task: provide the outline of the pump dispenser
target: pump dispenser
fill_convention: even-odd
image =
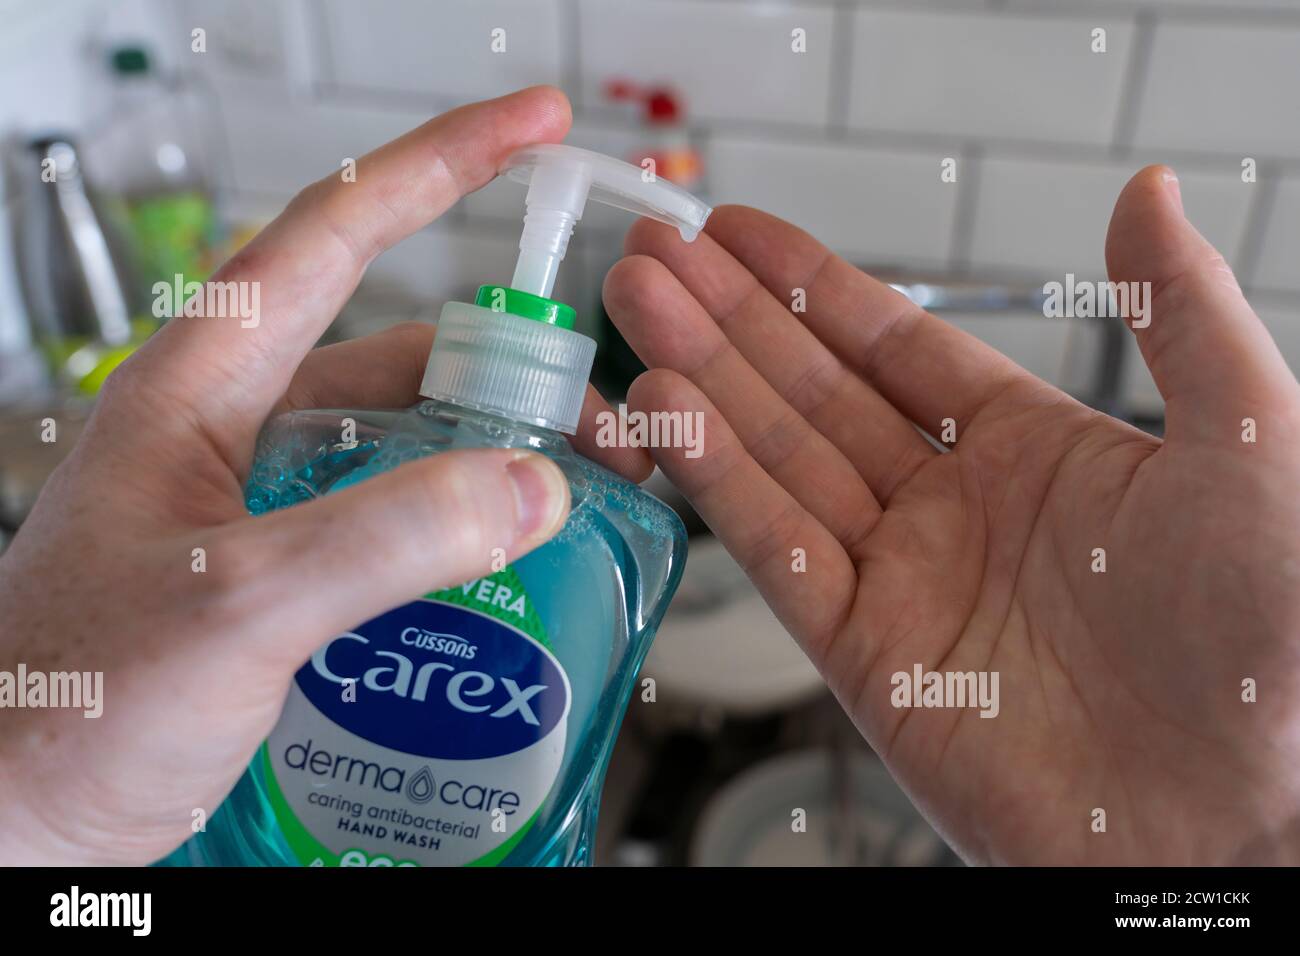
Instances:
[[[332,492],[414,459],[462,448],[525,448],[549,455],[568,477],[572,505],[568,522],[551,541],[489,576],[413,600],[332,639],[296,674],[279,721],[233,792],[201,832],[168,858],[168,862],[222,865],[589,865],[603,777],[635,678],[682,573],[687,540],[680,519],[656,498],[576,453],[564,435],[576,432],[596,343],[573,330],[575,310],[550,298],[559,268],[588,199],[667,222],[693,241],[711,211],[699,199],[624,162],[586,150],[547,144],[520,149],[503,164],[502,174],[528,185],[519,259],[509,286],[483,285],[472,303],[445,304],[420,391],[426,399],[408,410],[301,410],[272,418],[260,436],[245,499],[257,515]]]
[[[526,209],[518,259],[510,287],[481,286],[474,305],[452,302],[444,307],[420,393],[424,396],[572,434],[576,429],[595,351],[594,341],[573,331],[574,309],[549,299],[570,239],[589,199],[662,221],[677,228],[686,241],[694,241],[712,209],[666,181],[646,178],[643,169],[601,154],[565,145],[544,144],[527,147],[509,156],[502,170],[509,178],[527,184]]]
[[[598,153],[564,145],[540,144],[517,151],[507,161],[502,170],[513,180],[528,184],[525,223],[520,242],[520,255],[511,285],[515,289],[548,298],[576,222],[581,219],[587,198],[677,227],[684,241],[694,241],[712,210],[693,196],[667,182],[651,178],[640,168]]]

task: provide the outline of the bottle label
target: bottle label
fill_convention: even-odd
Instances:
[[[399,607],[331,640],[297,673],[280,720],[261,750],[262,774],[280,829],[300,863],[319,866],[495,865],[524,837],[553,786],[561,767],[571,692],[566,672],[552,653],[542,624],[514,570],[510,569]]]

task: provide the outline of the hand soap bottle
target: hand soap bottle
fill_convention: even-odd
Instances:
[[[548,298],[573,230],[589,198],[675,225],[686,240],[695,239],[711,209],[666,181],[644,181],[642,169],[599,154],[561,145],[536,145],[512,154],[502,172],[530,186],[517,267],[510,287],[482,286],[474,304],[449,302],[443,308],[421,391],[426,400],[405,411],[300,410],[273,418],[262,432],[246,494],[248,509],[256,515],[323,495],[423,456],[464,448],[527,448],[549,455],[569,478],[573,509],[563,529],[549,542],[487,577],[426,595],[332,638],[297,673],[278,723],[209,825],[169,859],[209,865],[589,865],[602,780],[635,678],[683,570],[686,548],[684,526],[670,509],[632,484],[575,453],[564,436],[576,429],[596,344],[573,330],[574,309]]]

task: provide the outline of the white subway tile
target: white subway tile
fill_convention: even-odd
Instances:
[[[471,302],[479,284],[505,282],[509,277],[507,269],[512,269],[516,250],[508,237],[469,235],[462,230],[437,226],[417,233],[383,253],[373,262],[367,273],[367,280],[376,279],[393,283],[412,295],[433,300],[452,299]]]
[[[285,46],[289,8],[300,0],[271,4],[247,0],[174,0],[170,9],[164,9],[159,0],[153,0],[168,35],[168,44],[178,65],[208,73],[231,72],[241,74],[282,75],[285,68]],[[197,29],[203,29],[203,50],[195,52],[193,33]]]
[[[465,212],[472,217],[505,220],[522,224],[526,187],[519,183],[497,179],[476,192],[466,196],[462,203]],[[564,140],[566,144],[592,150],[633,162],[645,151],[645,135],[637,131],[581,123],[574,126]],[[594,230],[625,230],[631,223],[633,215],[592,201],[587,207],[577,228],[582,235]]]
[[[458,225],[440,223],[415,234],[380,255],[369,268],[366,280],[378,280],[393,284],[411,295],[436,302],[451,300],[472,302],[477,288],[483,284],[509,285],[518,254],[517,237],[506,229],[468,229]],[[579,255],[571,262],[566,258],[552,297],[567,302],[581,295],[585,275]]]
[[[1277,25],[1242,26],[1229,22],[1179,22],[1166,20],[1158,23],[1141,96],[1134,142],[1140,147],[1213,151],[1239,157],[1265,155],[1300,155],[1300,98],[1295,94],[1300,83],[1300,28]]]
[[[1211,10],[1226,13],[1236,13],[1244,10],[1277,11],[1288,12],[1300,9],[1300,0],[1126,0],[1126,2],[1137,3],[1148,6],[1155,4],[1166,8],[1177,9]]]
[[[1121,392],[1123,399],[1123,407],[1126,413],[1133,416],[1152,417],[1163,415],[1164,402],[1146,365],[1135,338],[1131,332],[1127,334]]]
[[[288,101],[280,87],[255,81],[238,83],[228,82],[221,112],[232,163],[234,184],[239,191],[269,194],[287,199],[304,186],[328,174],[340,172],[343,159],[356,158],[429,119],[425,111],[379,110],[337,104]]]
[[[859,9],[855,14],[849,121],[853,127],[921,133],[1107,144],[1112,138],[1134,31],[1133,18],[1112,13],[1090,17],[1015,16],[989,11],[974,13]],[[1105,28],[1107,53],[1095,53],[1091,50],[1093,28]]]
[[[1255,305],[1256,312],[1268,329],[1292,372],[1300,377],[1300,301],[1289,305],[1273,303]],[[1164,402],[1134,340],[1130,334],[1125,367],[1124,386],[1127,406],[1132,412],[1149,416],[1163,414]]]
[[[1111,214],[1122,188],[1141,165],[1133,162],[1089,164],[987,157],[980,162],[978,198],[970,251],[972,267],[1031,276],[1041,275],[1058,279],[1068,272],[1081,276],[1105,276],[1104,245]],[[1252,190],[1227,170],[1223,173],[1178,172],[1188,218],[1233,263],[1242,244]]]
[[[95,67],[86,58],[84,46],[88,11],[94,8],[84,1],[74,10],[58,16],[53,5],[25,5],[20,15],[16,10],[0,32],[0,83],[7,92],[0,102],[0,134],[34,135],[55,130],[76,132],[91,116],[87,115],[87,74]]]
[[[1071,13],[1086,12],[1089,8],[1110,9],[1120,8],[1180,13],[1191,11],[1195,14],[1237,14],[1243,12],[1276,12],[1289,13],[1300,9],[1300,0],[1071,0]],[[1057,11],[1062,5],[1059,0],[999,0],[1009,9],[1015,11]],[[860,3],[872,3],[876,0],[855,0]]]
[[[197,73],[220,94],[226,83],[255,78],[266,82],[277,81],[286,92],[308,99],[326,79],[323,16],[317,0],[278,0],[270,5],[261,0],[152,0],[175,45],[179,44],[178,66]],[[205,32],[206,51],[192,52],[192,32],[200,26]]]
[[[537,83],[558,83],[561,78],[561,20],[558,0],[445,0],[436,4],[413,0],[327,0],[322,8],[328,32],[329,56],[333,66],[332,79],[338,86],[465,100],[494,96]],[[494,52],[494,44],[505,43],[501,52]]]
[[[524,200],[527,189],[524,185],[498,177],[482,188],[465,196],[460,203],[462,209],[470,216],[497,220],[516,221],[521,223],[525,211]]]
[[[1250,286],[1271,289],[1300,291],[1300,178],[1287,178],[1281,182],[1267,215],[1267,223],[1258,262],[1254,274],[1249,281]]]
[[[829,104],[834,17],[831,8],[794,5],[780,2],[746,3],[721,0],[582,0],[580,7],[580,34],[584,105],[601,105],[603,83],[614,78],[669,85],[683,94],[687,116],[694,120],[739,120],[818,124],[826,122]],[[793,30],[805,30],[806,52],[793,52]]]
[[[1258,314],[1272,335],[1279,349],[1293,373],[1300,378],[1300,303],[1294,303],[1289,307],[1268,305],[1257,308]]]
[[[1033,374],[1054,385],[1064,386],[1067,372],[1066,361],[1072,320],[1051,318],[1033,315],[1005,314],[955,314],[941,313],[939,317],[990,345]]]
[[[753,205],[795,223],[838,252],[859,263],[943,267],[948,263],[960,185],[940,182],[942,151],[889,150],[842,145],[781,143],[774,141],[719,137],[712,141],[705,157],[713,202]]]
[[[598,341],[598,349],[603,347],[604,331],[601,320],[603,310],[602,287],[606,273],[622,256],[622,237],[589,232],[571,245],[569,253],[560,269],[556,292],[551,296],[572,306],[577,314],[575,330]]]
[[[27,347],[32,340],[22,295],[18,267],[14,225],[17,213],[15,204],[0,203],[0,353],[14,352]]]

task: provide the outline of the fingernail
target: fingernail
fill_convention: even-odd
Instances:
[[[1167,189],[1174,200],[1180,212],[1183,212],[1183,207],[1180,184],[1177,176],[1172,169],[1166,167],[1163,173],[1163,179]]]
[[[557,530],[567,515],[569,503],[568,483],[558,466],[543,456],[532,453],[523,453],[508,464],[506,470],[515,494],[518,526],[521,537],[546,536]]]

